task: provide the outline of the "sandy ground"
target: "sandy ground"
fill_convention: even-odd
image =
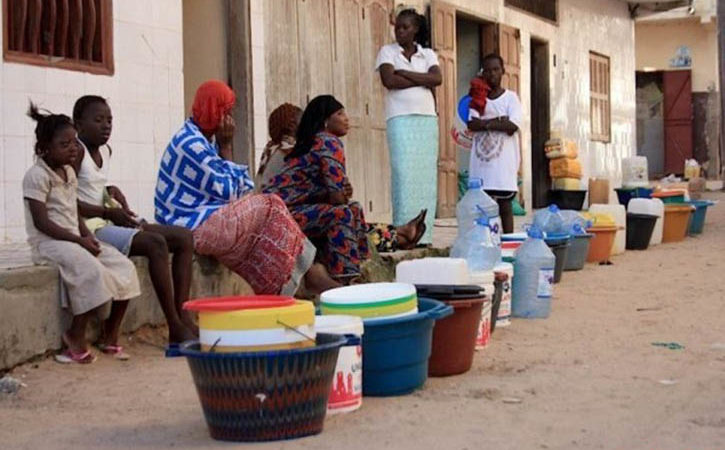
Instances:
[[[328,418],[322,435],[289,442],[257,445],[253,448],[365,449],[376,448],[416,449],[535,448],[707,449],[725,448],[725,212],[725,203],[710,209],[705,235],[681,243],[660,245],[645,252],[629,252],[614,259],[614,266],[588,266],[581,272],[567,272],[556,289],[552,316],[547,320],[515,320],[509,328],[496,330],[491,347],[477,354],[473,369],[463,376],[429,380],[423,389],[409,396],[383,399],[365,398],[363,408],[356,413]],[[93,366],[62,366],[48,360],[16,368],[12,374],[28,385],[15,395],[0,395],[0,449],[68,448],[228,448],[232,445],[210,440],[185,360],[163,358],[156,333],[142,333],[131,339],[129,350],[135,358],[125,364],[103,357]],[[686,347],[680,351],[652,346],[655,341],[678,342]],[[725,201],[725,195],[710,196]]]

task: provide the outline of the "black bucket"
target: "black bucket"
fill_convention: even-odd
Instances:
[[[647,250],[658,216],[645,214],[627,213],[626,223],[626,250]]]
[[[549,190],[549,204],[556,204],[561,209],[582,211],[587,192],[586,190]]]
[[[564,267],[566,263],[567,256],[570,245],[569,239],[568,237],[563,239],[558,238],[550,239],[547,238],[545,241],[554,254],[555,256],[555,262],[554,283],[559,283],[561,279]]]

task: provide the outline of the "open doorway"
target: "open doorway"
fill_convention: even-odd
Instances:
[[[551,180],[548,168],[548,162],[544,150],[544,145],[549,136],[550,122],[549,57],[549,47],[547,42],[532,38],[530,43],[531,91],[530,104],[531,118],[531,149],[532,179],[532,200],[533,208],[542,208],[548,204],[548,194],[551,184]]]

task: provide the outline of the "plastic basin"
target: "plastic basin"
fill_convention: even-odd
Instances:
[[[596,263],[600,263],[608,261],[611,255],[615,237],[617,231],[617,227],[594,227],[586,230],[593,235],[590,241],[589,251],[587,257],[587,262]]]
[[[658,217],[659,216],[645,214],[627,213],[627,222],[626,249],[631,250],[645,250],[648,248]]]
[[[549,204],[556,204],[560,209],[575,210],[582,210],[587,191],[585,190],[557,190],[553,189],[549,191]]]
[[[431,355],[429,361],[428,372],[429,376],[449,376],[467,372],[472,366],[479,323],[481,319],[481,311],[484,303],[487,299],[479,286],[416,286],[420,297],[433,298],[453,307],[453,314],[436,322],[433,332]],[[458,288],[470,288],[470,293],[457,293]]]
[[[365,320],[365,333],[363,337],[363,396],[391,396],[408,394],[419,388],[425,383],[428,373],[428,360],[431,354],[432,334],[435,321],[453,313],[453,308],[433,299],[418,298],[419,313],[399,318],[371,320]]]
[[[669,204],[680,204],[684,202],[685,196],[683,192],[679,191],[659,191],[661,192],[656,192],[652,194],[652,198],[658,198],[664,202],[662,203]]]
[[[583,269],[586,262],[589,251],[590,244],[593,234],[584,234],[582,235],[575,235],[571,238],[564,268],[565,271],[574,271]]]
[[[700,234],[703,232],[706,215],[708,207],[713,205],[714,203],[710,201],[702,200],[695,200],[688,203],[696,208],[695,209],[691,217],[688,232],[691,235],[695,235]]]
[[[211,438],[228,441],[264,441],[288,439],[317,434],[322,431],[331,385],[340,347],[351,341],[342,335],[317,334],[315,346],[301,349],[255,352],[220,353],[200,351],[199,341],[189,341],[167,349],[168,357],[186,356]]]
[[[694,207],[688,204],[665,204],[665,208],[662,243],[672,242],[676,242],[684,240],[687,234],[690,217]]]
[[[568,237],[564,238],[548,238],[544,240],[555,255],[555,260],[554,283],[559,283],[561,280],[563,271],[566,264],[570,242]]]
[[[619,203],[627,207],[631,199],[636,198],[647,198],[647,199],[652,197],[653,190],[649,188],[638,187],[636,188],[619,188],[615,189],[618,197]]]

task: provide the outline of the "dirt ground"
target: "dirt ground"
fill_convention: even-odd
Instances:
[[[421,391],[401,398],[365,398],[361,411],[327,419],[322,435],[294,441],[256,445],[260,449],[363,449],[380,448],[413,449],[537,448],[698,449],[725,449],[725,203],[710,209],[705,234],[678,244],[664,244],[643,252],[630,251],[613,259],[614,266],[589,265],[581,272],[567,272],[556,289],[552,315],[548,320],[515,320],[509,328],[496,329],[491,346],[477,354],[472,371],[462,376],[429,380]],[[124,364],[104,357],[91,366],[62,366],[49,360],[18,367],[11,373],[28,385],[15,395],[0,394],[0,449],[179,448],[230,448],[230,444],[210,440],[185,360],[163,358],[156,333],[142,333],[131,338],[129,349],[134,359]],[[685,347],[678,351],[651,345],[655,342],[677,342]],[[709,197],[725,201],[725,195],[717,194]]]

